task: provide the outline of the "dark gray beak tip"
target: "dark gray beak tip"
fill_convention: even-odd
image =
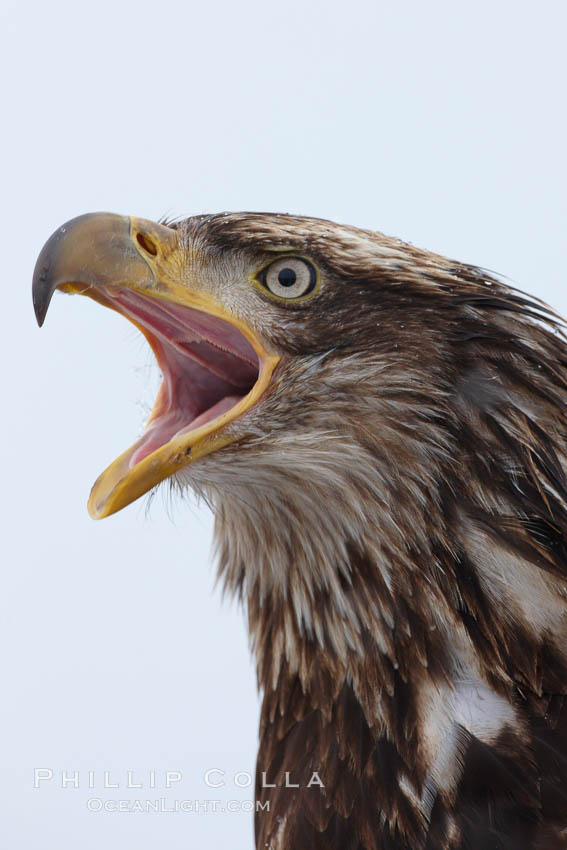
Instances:
[[[42,248],[37,260],[33,274],[32,289],[33,305],[38,325],[42,327],[53,293],[58,285],[64,281],[61,275],[61,254],[64,250],[64,242],[68,241],[69,234],[76,232],[78,226],[97,216],[97,214],[85,214],[66,222],[53,232]]]
[[[58,251],[59,244],[65,236],[68,228],[69,221],[53,233],[44,245],[38,257],[34,270],[32,284],[32,295],[35,314],[39,328],[43,325],[53,293],[57,287],[58,281],[54,272]]]
[[[48,281],[49,273],[49,266],[40,266],[39,259],[34,271],[32,289],[32,294],[34,310],[37,322],[39,327],[43,325],[52,295],[51,288]]]

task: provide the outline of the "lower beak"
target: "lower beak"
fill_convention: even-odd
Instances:
[[[227,425],[257,402],[267,388],[278,357],[267,350],[251,328],[200,287],[187,284],[185,255],[177,230],[147,220],[104,213],[82,215],[60,227],[45,244],[38,258],[33,277],[33,302],[38,324],[42,326],[54,290],[83,294],[127,316],[145,335],[155,353],[164,378],[148,423],[146,434],[110,465],[94,484],[88,505],[92,518],[102,518],[122,508],[186,465],[235,441],[237,437],[227,430]],[[220,367],[217,362],[211,372],[209,396],[214,399],[213,388],[229,386],[232,379],[238,384],[238,393],[221,400],[207,412],[200,411],[192,394],[191,384],[197,376],[201,386],[207,365],[202,359],[208,345],[215,357],[225,357]],[[180,420],[179,399],[194,418],[195,426]],[[171,433],[170,421],[183,426]],[[199,347],[198,358],[189,343]],[[223,381],[219,377],[219,368],[225,369]],[[253,359],[256,371],[250,379]]]

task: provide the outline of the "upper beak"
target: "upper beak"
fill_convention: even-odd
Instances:
[[[59,288],[86,293],[88,289],[121,284],[145,290],[156,288],[155,268],[159,253],[163,265],[164,255],[171,254],[177,248],[178,236],[175,230],[153,222],[107,213],[95,213],[80,216],[63,225],[48,239],[39,255],[34,271],[32,289],[34,308],[38,324],[42,326],[54,291]]]
[[[244,349],[250,350],[259,364],[257,380],[243,397],[237,396],[233,406],[199,426],[200,416],[194,429],[182,429],[138,460],[143,437],[127,450],[103,472],[93,487],[88,506],[92,517],[101,518],[120,509],[187,464],[237,439],[221,430],[258,400],[267,387],[273,370],[279,358],[266,350],[251,328],[206,292],[206,288],[188,284],[184,272],[184,253],[176,230],[147,220],[104,213],[95,213],[78,217],[61,226],[47,241],[38,258],[33,277],[33,303],[38,324],[42,326],[54,289],[87,295],[106,306],[124,313],[146,335],[164,373],[164,340],[151,333],[151,325],[120,307],[120,298],[115,294],[126,289],[140,294],[147,310],[147,296],[155,298],[155,304],[166,302],[164,309],[189,316],[205,344],[210,341],[211,351],[215,350],[214,328],[232,326],[225,355],[230,358],[230,345],[237,360]],[[172,381],[168,381],[165,375],[148,424],[156,423],[172,403]],[[191,370],[181,376],[181,383],[191,379]],[[204,313],[209,318],[195,321],[194,317]],[[242,341],[236,342],[231,333]]]

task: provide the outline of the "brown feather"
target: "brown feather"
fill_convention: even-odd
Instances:
[[[240,424],[239,441],[189,468],[178,479],[204,495],[215,508],[220,569],[228,588],[246,602],[263,697],[256,795],[271,806],[256,815],[257,850],[386,850],[524,850],[567,848],[567,445],[565,421],[567,350],[559,319],[546,307],[482,271],[377,234],[314,219],[243,213],[197,217],[175,225],[183,235],[188,260],[222,270],[255,263],[279,250],[300,252],[318,263],[325,283],[315,301],[284,306],[268,303],[250,319],[282,358],[267,396]],[[315,771],[325,785],[307,787]],[[262,788],[262,772],[277,788]],[[300,788],[285,788],[286,772]]]

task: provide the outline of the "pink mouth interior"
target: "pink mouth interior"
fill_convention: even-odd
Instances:
[[[249,392],[257,381],[261,364],[258,355],[248,341],[234,326],[212,315],[123,288],[106,289],[109,305],[114,307],[148,331],[163,378],[156,404],[157,415],[153,418],[129,459],[130,468],[179,434],[194,430],[218,417],[232,408]]]

